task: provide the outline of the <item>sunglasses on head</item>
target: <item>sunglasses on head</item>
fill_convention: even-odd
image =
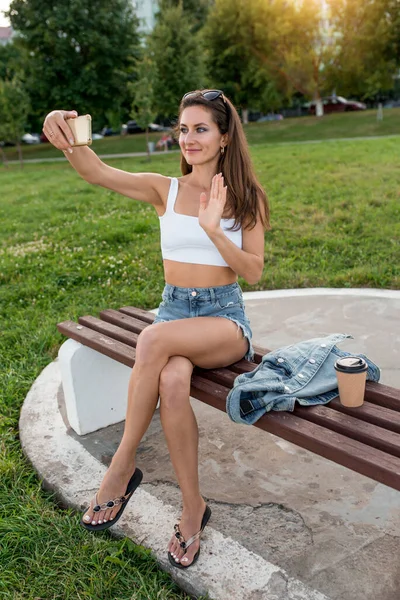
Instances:
[[[182,100],[184,100],[189,97],[194,96],[195,97],[200,95],[201,96],[207,100],[211,101],[221,97],[226,105],[226,101],[223,94],[223,91],[219,90],[208,90],[206,91],[198,92],[194,91],[186,93],[183,97]]]

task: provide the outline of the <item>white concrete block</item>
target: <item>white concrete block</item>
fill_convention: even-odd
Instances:
[[[58,353],[66,406],[67,415],[70,425],[78,435],[83,435],[124,420],[126,412],[129,379],[132,369],[106,356],[69,338],[60,348]]]

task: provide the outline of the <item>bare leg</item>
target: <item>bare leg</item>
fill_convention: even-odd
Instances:
[[[128,389],[128,404],[123,437],[120,444],[104,477],[97,495],[97,499],[100,504],[125,494],[128,483],[135,469],[135,457],[137,448],[152,419],[159,396],[159,378],[161,367],[157,370],[157,365],[143,366],[136,361],[131,374]],[[95,503],[91,502],[90,507],[84,517],[85,521],[92,524],[106,522],[113,519],[119,510],[118,506],[108,510],[96,513],[92,510]],[[87,514],[90,518],[86,519]]]
[[[229,365],[241,358],[247,349],[247,341],[237,334],[237,326],[232,322],[222,318],[205,317],[185,319],[166,323],[161,323],[145,329],[139,336],[136,351],[136,362],[130,378],[128,393],[128,405],[124,433],[121,443],[103,480],[97,495],[98,502],[102,503],[124,494],[129,480],[135,468],[135,456],[137,448],[152,418],[159,394],[159,382],[161,373],[171,357],[188,357],[193,363],[205,368],[210,368]],[[85,521],[94,525],[113,519],[118,512],[119,507],[93,513],[93,501],[84,517]],[[188,478],[186,487],[184,478],[185,503],[192,501],[199,491],[194,492],[190,484],[194,481],[192,475]],[[194,457],[198,455],[194,453],[190,463],[194,465]]]
[[[197,422],[189,400],[190,390],[190,383],[193,367],[191,361],[184,357],[176,356],[171,358],[163,370],[160,377],[160,416],[171,459],[182,494],[183,510],[180,525],[181,532],[186,540],[199,531],[206,504],[200,494],[198,472],[198,443],[199,439]],[[177,563],[184,554],[174,534],[168,545],[168,550],[175,558]],[[182,562],[186,567],[190,564],[200,545],[200,541],[196,540],[188,549]]]

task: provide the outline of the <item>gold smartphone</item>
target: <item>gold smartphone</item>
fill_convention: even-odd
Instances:
[[[65,119],[71,129],[74,137],[74,144],[71,146],[81,146],[88,145],[88,146],[92,144],[92,120],[91,115],[87,114],[73,118]]]

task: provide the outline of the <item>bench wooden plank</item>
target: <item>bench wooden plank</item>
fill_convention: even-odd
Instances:
[[[371,403],[396,411],[400,412],[400,390],[385,385],[377,382],[368,381],[366,384],[366,388],[368,391],[368,399]]]
[[[71,321],[65,321],[57,325],[59,331],[70,338],[87,346],[113,359],[118,361],[127,366],[132,367],[135,359],[135,349],[119,341],[84,326]]]
[[[355,417],[360,420],[374,424],[396,433],[400,433],[400,416],[399,412],[395,411],[373,404],[368,401],[364,403],[361,407],[354,408],[348,407],[344,407],[340,402],[339,398],[336,398],[329,403],[329,407],[340,412],[348,414]],[[368,393],[366,393],[366,398],[368,398]]]
[[[369,423],[365,421],[361,421],[357,418],[331,409],[329,405],[325,406],[320,406],[310,407],[296,406],[295,415],[304,419],[323,426],[330,430],[335,431],[355,440],[357,440],[375,448],[377,448],[394,456],[400,457],[400,434],[385,429],[374,424]]]

